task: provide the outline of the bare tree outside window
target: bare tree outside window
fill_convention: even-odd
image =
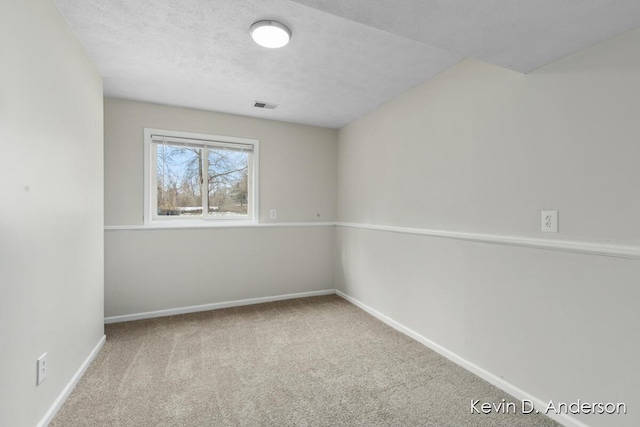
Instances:
[[[202,153],[202,148],[188,148],[163,144],[158,144],[157,151],[157,214],[163,216],[194,215],[202,215],[201,181],[198,175],[198,166]]]
[[[216,215],[247,215],[248,211],[247,199],[248,185],[248,153],[239,151],[231,151],[214,149],[210,149],[208,163],[208,186],[209,214]]]
[[[208,215],[221,216],[248,215],[248,173],[249,153],[245,152],[215,147],[203,148],[164,144],[157,144],[157,216],[202,216],[204,209]],[[205,162],[207,166],[206,181],[203,172]],[[205,206],[203,207],[203,191],[206,191]],[[205,154],[207,162],[202,161]]]

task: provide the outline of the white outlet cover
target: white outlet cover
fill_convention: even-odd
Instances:
[[[550,232],[557,233],[559,228],[558,225],[558,210],[553,210],[551,211],[541,211],[541,230],[544,232]]]
[[[277,209],[270,209],[270,219],[277,219]]]
[[[45,353],[37,359],[37,384],[35,385],[40,385],[45,379],[47,375],[47,353]]]

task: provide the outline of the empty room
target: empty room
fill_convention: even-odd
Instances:
[[[133,426],[418,426],[430,427],[503,426],[631,427],[640,425],[640,88],[640,1],[476,0],[3,0],[0,6],[0,180],[3,190],[0,220],[0,427]]]

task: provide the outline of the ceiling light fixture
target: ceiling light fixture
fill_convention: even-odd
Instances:
[[[258,21],[251,25],[250,29],[250,33],[254,41],[261,46],[268,48],[279,48],[285,46],[289,41],[291,37],[291,31],[284,25],[276,21],[268,20],[261,21]]]

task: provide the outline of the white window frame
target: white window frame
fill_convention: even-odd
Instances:
[[[179,131],[149,128],[144,128],[144,211],[143,220],[145,226],[152,226],[163,225],[172,226],[209,225],[214,226],[258,223],[259,217],[259,193],[258,188],[259,166],[259,140],[253,139]],[[249,155],[249,170],[247,198],[248,208],[248,214],[246,218],[230,217],[216,217],[205,214],[203,204],[203,216],[199,218],[171,217],[159,217],[153,210],[157,203],[156,187],[157,189],[156,161],[154,157],[153,140],[163,137],[170,139],[190,140],[197,144],[220,147],[238,145],[251,145],[252,149]],[[204,162],[207,156],[202,156]]]

